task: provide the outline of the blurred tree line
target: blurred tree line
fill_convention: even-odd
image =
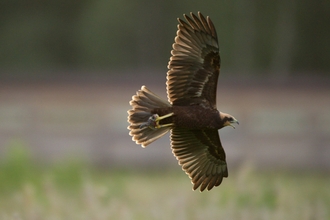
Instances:
[[[205,15],[209,15],[217,28],[222,58],[222,68],[241,74],[254,74],[263,72],[285,76],[293,75],[297,73],[330,74],[330,1],[326,0],[252,0],[248,1],[242,0],[231,1],[227,0],[180,1],[174,0],[160,1],[148,0],[52,0],[2,0],[0,4],[0,66],[1,74],[10,71],[15,71],[23,75],[25,71],[44,70],[50,69],[97,70],[160,68],[165,71],[170,54],[171,47],[177,28],[177,17],[183,18],[182,13],[201,11]]]

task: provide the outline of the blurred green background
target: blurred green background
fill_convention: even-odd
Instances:
[[[330,193],[330,69],[330,1],[301,0],[203,1],[135,1],[123,0],[42,1],[2,0],[0,7],[0,219],[220,219],[330,219]],[[181,170],[172,154],[168,135],[144,149],[134,143],[128,134],[127,111],[132,96],[143,84],[166,100],[165,84],[167,64],[177,28],[177,17],[199,11],[211,18],[218,32],[222,63],[217,96],[218,108],[235,116],[241,123],[235,130],[228,128],[220,130],[221,140],[227,154],[229,177],[218,187],[209,192],[192,192],[189,177]]]
[[[264,1],[259,0],[247,1],[238,0],[234,1],[152,1],[148,0],[136,1],[101,0],[95,1],[87,0],[77,1],[67,0],[52,1],[22,0],[9,1],[3,0],[0,6],[0,39],[1,43],[0,58],[1,75],[13,73],[9,70],[17,70],[17,76],[26,74],[33,75],[41,70],[76,69],[104,71],[116,69],[157,68],[165,70],[172,44],[177,23],[176,18],[185,13],[200,11],[211,17],[217,28],[222,53],[223,69],[233,71],[239,75],[273,74],[280,75],[296,75],[307,74],[328,75],[330,68],[329,58],[330,54],[330,45],[329,41],[330,5],[328,1],[293,0],[287,1],[276,0]],[[49,76],[56,73],[48,72]]]

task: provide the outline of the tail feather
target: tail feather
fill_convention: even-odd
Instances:
[[[130,102],[132,109],[128,111],[128,120],[129,124],[128,128],[130,131],[130,135],[132,136],[132,140],[141,145],[145,147],[154,141],[166,134],[170,129],[169,127],[164,127],[157,129],[153,129],[146,127],[140,128],[141,124],[147,122],[150,116],[152,116],[151,111],[155,108],[161,108],[170,107],[171,105],[167,102],[163,100],[148,89],[143,85],[140,90],[138,90],[136,95],[133,96]]]

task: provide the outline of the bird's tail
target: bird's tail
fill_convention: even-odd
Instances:
[[[168,102],[163,100],[148,89],[143,85],[140,90],[138,90],[136,95],[133,96],[130,102],[132,109],[128,111],[128,120],[129,124],[128,128],[130,131],[130,135],[132,136],[132,140],[139,144],[140,144],[144,147],[166,134],[170,129],[170,127],[164,127],[153,129],[148,126],[143,126],[153,114],[151,112],[153,109],[158,108],[170,107],[171,106]]]

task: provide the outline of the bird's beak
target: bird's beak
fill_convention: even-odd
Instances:
[[[236,124],[239,125],[238,119],[237,121],[234,117],[233,120],[229,121],[228,120],[226,124],[224,125],[229,126],[230,126],[235,129],[235,126],[232,124]]]

